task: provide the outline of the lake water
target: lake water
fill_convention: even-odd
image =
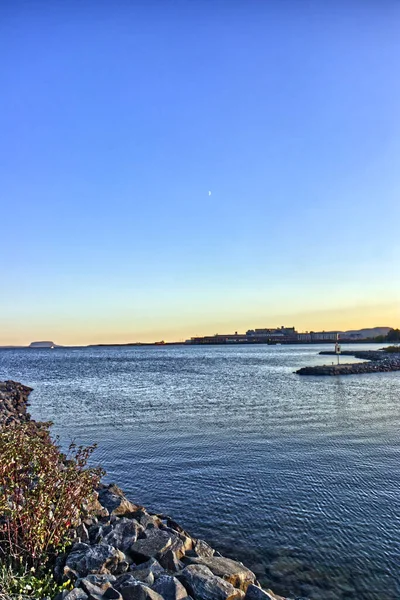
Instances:
[[[242,560],[255,571],[262,584],[280,594],[327,600],[400,600],[400,372],[331,378],[297,376],[292,372],[302,366],[331,362],[333,357],[317,356],[327,346],[254,346],[240,347],[138,347],[0,351],[0,379],[14,379],[33,387],[30,411],[34,418],[54,421],[54,430],[65,443],[72,438],[86,443],[97,442],[96,460],[106,467],[108,480],[117,482],[133,500],[153,510],[168,513],[194,535],[202,537],[226,555]]]

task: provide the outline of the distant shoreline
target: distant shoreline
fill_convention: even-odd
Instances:
[[[333,345],[332,340],[320,340],[312,341],[289,341],[291,342],[261,341],[231,342],[226,342],[222,341],[214,342],[189,343],[185,342],[142,342],[120,343],[104,343],[84,345],[75,345],[67,346],[57,345],[54,349],[92,348],[103,347],[145,347],[154,346],[158,347],[171,346],[183,346],[187,347],[200,346],[231,346],[235,347],[239,346],[258,345],[273,345],[296,346],[300,345],[304,346],[315,345]],[[385,342],[370,340],[340,340],[341,345],[378,344],[386,343]],[[0,346],[0,350],[21,350],[25,349],[34,350],[52,350],[52,348],[46,347],[14,346]]]

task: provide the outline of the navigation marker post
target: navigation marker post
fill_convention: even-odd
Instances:
[[[341,347],[339,343],[339,333],[337,333],[336,336],[335,349],[335,353],[337,356],[337,362],[339,366],[340,362]]]

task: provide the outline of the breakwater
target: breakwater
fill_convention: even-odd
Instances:
[[[57,596],[55,600],[286,600],[269,590],[263,590],[257,580],[255,574],[242,563],[223,556],[212,548],[206,541],[192,536],[168,515],[150,513],[142,506],[133,504],[115,484],[100,486],[95,495],[95,500],[84,507],[83,519],[78,527],[72,532],[72,546],[57,558],[54,573],[58,582],[72,581],[74,588],[70,591],[66,590]],[[16,382],[8,381],[0,384],[0,427],[31,420],[27,411],[28,397],[31,389]]]
[[[400,349],[398,353],[387,353],[382,349],[377,351],[342,351],[342,355],[352,356],[367,362],[357,363],[323,365],[304,367],[296,371],[296,374],[303,375],[326,376],[351,375],[371,373],[400,371]],[[324,355],[336,356],[335,352],[327,351],[323,351],[319,354]]]
[[[28,397],[32,389],[19,383],[10,380],[8,381],[0,382],[0,426],[5,425],[10,425],[13,423],[30,420],[30,416],[27,410],[28,404]]]

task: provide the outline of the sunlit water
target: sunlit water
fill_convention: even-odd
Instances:
[[[30,412],[35,418],[54,421],[54,430],[65,443],[71,439],[99,443],[95,459],[106,468],[109,480],[117,482],[135,502],[171,515],[195,536],[201,536],[225,554],[242,560],[255,571],[263,584],[281,594],[327,600],[400,600],[400,442],[400,372],[341,377],[299,377],[292,372],[302,366],[332,362],[332,357],[317,356],[326,346],[266,346],[220,347],[143,347],[0,351],[0,379],[15,379],[33,387]]]

